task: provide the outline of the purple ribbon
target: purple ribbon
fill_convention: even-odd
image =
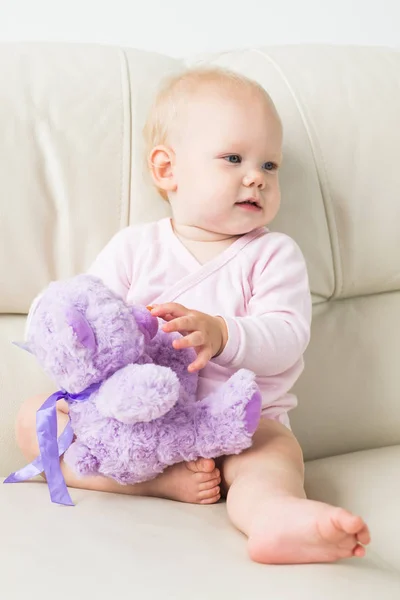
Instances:
[[[78,394],[72,394],[64,390],[57,391],[48,398],[38,410],[36,416],[36,426],[40,455],[32,463],[13,473],[3,483],[16,483],[25,481],[44,472],[46,477],[52,502],[70,506],[74,505],[70,496],[61,470],[59,458],[68,448],[73,441],[74,433],[69,420],[65,429],[57,440],[57,419],[56,402],[61,399],[65,399],[68,403],[86,401],[100,386],[102,382],[93,384]]]

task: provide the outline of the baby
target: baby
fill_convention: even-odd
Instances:
[[[115,235],[89,269],[128,302],[152,306],[152,314],[164,320],[163,331],[178,331],[184,336],[173,344],[176,350],[193,346],[198,357],[188,369],[200,372],[199,399],[243,366],[255,372],[263,396],[263,415],[251,448],[239,455],[223,457],[217,464],[209,458],[175,465],[154,480],[133,486],[123,486],[103,477],[77,478],[62,461],[62,470],[68,486],[87,489],[166,498],[190,503],[211,504],[226,496],[227,512],[233,524],[248,537],[248,553],[254,561],[270,564],[328,562],[352,556],[363,557],[371,536],[364,521],[347,510],[307,499],[304,490],[304,469],[302,451],[290,428],[288,411],[296,405],[296,399],[289,391],[303,370],[303,355],[310,337],[311,305],[306,266],[301,251],[290,237],[266,229],[278,212],[280,201],[279,172],[282,161],[282,124],[271,98],[259,84],[225,69],[192,69],[168,80],[158,94],[145,127],[148,163],[153,180],[162,197],[170,203],[172,219],[126,228]],[[17,421],[17,440],[28,461],[38,455],[34,414],[45,398],[41,395],[25,402]],[[58,402],[59,433],[68,421],[68,405]]]

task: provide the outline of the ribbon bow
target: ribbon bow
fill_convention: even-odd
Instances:
[[[46,477],[52,502],[70,506],[74,505],[70,496],[61,470],[59,458],[68,448],[72,443],[74,435],[70,420],[57,441],[57,419],[56,402],[61,399],[65,399],[68,403],[86,401],[100,386],[102,382],[91,385],[83,391],[76,394],[72,394],[64,390],[60,390],[52,394],[37,411],[36,418],[36,428],[39,446],[40,454],[32,463],[13,473],[3,483],[16,483],[25,481],[44,472]]]

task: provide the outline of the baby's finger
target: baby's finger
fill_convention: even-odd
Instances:
[[[166,314],[166,315],[162,317],[163,320],[167,322],[171,321],[176,318],[170,314]]]
[[[177,303],[164,303],[166,304],[161,304],[154,307],[151,311],[151,315],[158,317],[163,318],[168,315],[174,318],[182,317],[188,313],[188,309],[181,305]]]
[[[200,352],[199,353],[196,360],[188,366],[188,370],[189,372],[193,372],[198,371],[205,367],[209,361],[212,357],[212,353],[209,349],[205,348]]]
[[[187,316],[178,318],[174,318],[170,321],[162,326],[162,330],[169,333],[172,332],[189,332],[194,331],[192,320]]]
[[[173,347],[176,349],[181,349],[190,347],[194,347],[201,346],[204,342],[204,337],[202,333],[198,331],[196,331],[186,336],[173,341]]]

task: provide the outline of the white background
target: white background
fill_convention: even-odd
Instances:
[[[377,45],[400,47],[400,0],[164,0],[67,0],[0,0],[0,41],[66,41],[124,45],[179,56],[203,52],[225,50],[233,48],[277,44],[312,43]]]

